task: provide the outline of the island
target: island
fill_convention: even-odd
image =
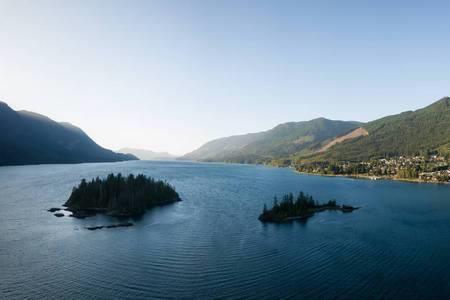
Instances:
[[[296,220],[305,220],[316,213],[328,210],[339,211],[347,213],[359,208],[348,205],[338,205],[335,200],[331,200],[326,203],[321,204],[311,196],[302,192],[301,191],[296,199],[292,193],[285,194],[279,204],[277,197],[275,195],[272,209],[267,209],[267,205],[264,205],[263,211],[259,217],[260,222],[264,222],[279,223],[288,222]]]
[[[89,181],[82,179],[78,186],[73,188],[71,195],[64,205],[68,211],[72,211],[72,217],[83,218],[100,213],[104,213],[111,216],[120,217],[130,217],[139,216],[145,213],[149,209],[156,206],[182,201],[172,185],[164,181],[154,179],[141,174],[135,176],[131,174],[125,177],[120,174],[115,175],[110,173],[105,179],[96,178]]]

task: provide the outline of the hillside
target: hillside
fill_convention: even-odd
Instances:
[[[365,136],[369,135],[368,131],[362,127],[360,127],[348,133],[341,136],[339,136],[332,140],[320,149],[318,152],[324,152],[326,151],[333,146],[340,143],[345,142],[343,141],[354,139],[361,136]]]
[[[220,161],[244,163],[267,162],[272,160],[290,156],[297,153],[310,154],[318,150],[333,138],[347,133],[361,126],[361,123],[357,122],[335,121],[322,118],[304,122],[292,122],[281,124],[270,130],[262,132],[228,137],[215,140],[207,143],[198,149],[181,157],[185,159],[203,161]]]
[[[446,97],[424,108],[382,118],[365,124],[357,122],[334,121],[322,118],[304,122],[293,122],[281,124],[270,130],[262,132],[221,138],[207,143],[196,150],[183,156],[182,159],[202,161],[219,161],[243,163],[250,163],[269,162],[273,160],[280,160],[276,163],[284,164],[295,159],[306,162],[323,161],[361,161],[375,158],[422,154],[426,152],[438,150],[443,154],[450,153],[450,98]]]
[[[264,133],[260,132],[261,133],[253,133],[222,138],[211,141],[205,144],[196,150],[181,157],[180,159],[202,161],[223,161],[229,159],[233,155],[238,153],[246,146],[258,140],[263,137]]]
[[[323,160],[340,161],[358,161],[367,160],[372,158],[391,157],[403,155],[413,155],[422,153],[432,150],[441,150],[441,152],[448,152],[450,144],[450,97],[445,97],[425,108],[414,111],[410,111],[376,120],[365,124],[363,128],[367,130],[368,135],[362,135],[354,139],[344,141],[333,146],[323,153],[305,157],[304,159],[308,161],[319,161]]]
[[[123,153],[127,153],[131,154],[135,156],[141,160],[169,160],[177,158],[177,156],[167,152],[157,152],[149,150],[144,149],[128,148],[123,148],[119,150],[118,151],[118,152]]]
[[[134,156],[117,153],[99,146],[87,135],[79,128],[69,123],[59,123],[52,120],[45,116],[31,112],[25,111],[14,111],[5,102],[0,102],[0,139],[1,143],[0,152],[0,165],[13,165],[36,164],[59,163],[105,162],[122,161],[136,159]]]

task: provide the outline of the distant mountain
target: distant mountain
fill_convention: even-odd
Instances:
[[[335,121],[322,118],[318,118],[310,121],[302,122],[293,122],[281,124],[270,130],[257,133],[253,133],[222,138],[207,143],[196,150],[183,156],[182,159],[204,161],[220,161],[244,163],[250,163],[267,162],[272,160],[290,156],[296,154],[301,154],[305,155],[317,152],[337,136],[346,134],[360,127],[362,123],[350,121]]]
[[[177,158],[177,156],[169,153],[167,152],[155,152],[150,150],[131,148],[123,148],[119,150],[118,151],[118,152],[131,154],[142,160],[169,160]]]
[[[414,111],[410,111],[376,120],[368,123],[363,126],[367,133],[341,143],[337,143],[322,153],[315,154],[304,159],[312,161],[328,160],[335,161],[360,161],[372,158],[390,157],[404,155],[414,155],[437,150],[443,154],[450,152],[450,97],[445,97],[425,108]]]
[[[0,165],[15,165],[36,164],[59,163],[105,162],[123,161],[137,159],[136,156],[117,153],[99,146],[87,135],[79,128],[69,123],[59,123],[52,120],[45,116],[36,113],[25,111],[14,111],[5,102],[0,102]]]

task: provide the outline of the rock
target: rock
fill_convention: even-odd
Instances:
[[[347,212],[351,212],[355,210],[359,209],[359,207],[355,207],[348,205],[342,205],[342,212],[346,213]]]
[[[113,228],[124,227],[128,227],[133,226],[133,223],[126,222],[128,223],[123,223],[115,224],[104,226],[105,225],[100,226],[96,226],[86,227],[85,228],[92,231],[97,230],[99,230],[105,228]]]
[[[98,230],[104,228],[104,226],[93,226],[89,227],[86,227],[86,229],[93,231],[94,230]]]
[[[54,208],[51,208],[46,211],[51,212],[53,213],[61,210],[61,208],[57,208],[53,207]]]
[[[54,216],[59,217],[64,217],[64,214],[62,213],[55,213]]]
[[[128,227],[133,226],[133,223],[126,222],[128,223],[123,223],[111,225],[106,226],[106,228],[111,228],[124,227]]]

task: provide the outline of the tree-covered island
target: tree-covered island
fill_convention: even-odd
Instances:
[[[338,205],[335,200],[331,200],[326,203],[321,204],[311,196],[301,192],[296,198],[292,193],[285,194],[279,203],[277,197],[274,198],[273,208],[269,209],[264,205],[263,211],[259,218],[260,221],[278,223],[306,219],[312,216],[317,212],[320,212],[328,210],[347,212],[351,212],[359,208],[347,205]]]
[[[97,178],[93,179],[89,182],[83,179],[79,185],[73,188],[72,193],[65,204],[67,210],[72,211],[73,217],[83,218],[98,212],[105,213],[112,216],[124,217],[137,216],[144,214],[146,210],[155,206],[173,203],[181,200],[178,194],[170,184],[164,181],[154,179],[141,174],[135,176],[131,174],[124,178],[120,173],[116,175],[110,174],[104,179]]]

